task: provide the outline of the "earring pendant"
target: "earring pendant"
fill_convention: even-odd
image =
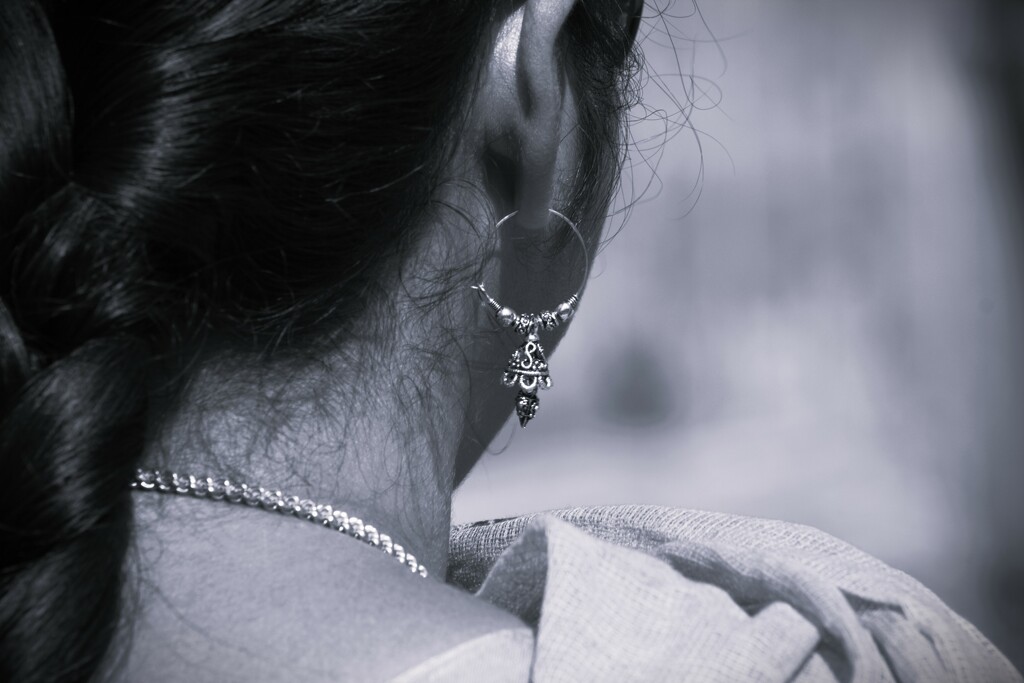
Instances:
[[[562,213],[553,209],[548,209],[549,213],[567,224],[583,249],[584,269],[582,280],[578,291],[554,309],[536,314],[518,314],[510,308],[502,305],[487,293],[483,283],[471,287],[479,293],[483,303],[490,308],[498,324],[504,327],[513,327],[525,339],[512,353],[500,379],[506,387],[518,389],[515,406],[517,416],[523,429],[535,417],[539,407],[538,389],[550,389],[552,383],[547,360],[540,338],[541,331],[549,331],[568,321],[575,314],[579,301],[579,294],[589,275],[589,263],[586,242],[575,223]],[[494,228],[499,229],[518,212],[513,212],[497,222]]]
[[[516,331],[524,336],[523,342],[512,352],[501,378],[503,386],[518,389],[515,407],[520,424],[524,428],[536,415],[539,405],[538,390],[551,388],[552,384],[548,363],[540,338],[541,330],[551,330],[568,321],[575,313],[579,298],[575,294],[552,311],[545,311],[539,314],[518,314],[510,308],[503,306],[487,293],[483,284],[473,286],[484,302],[493,312],[496,320],[502,327],[515,327]]]

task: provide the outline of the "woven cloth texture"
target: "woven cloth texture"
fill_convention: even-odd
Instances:
[[[403,683],[418,681],[548,681],[843,682],[1009,683],[1023,681],[1019,673],[980,633],[916,580],[843,542],[808,526],[722,514],[646,506],[573,508],[453,528],[448,581],[520,617],[525,627],[495,632],[432,658],[399,677]]]

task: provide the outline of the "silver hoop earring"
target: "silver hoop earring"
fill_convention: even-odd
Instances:
[[[553,209],[547,209],[550,213],[564,221],[572,230],[584,250],[584,275],[579,287],[573,295],[553,309],[535,313],[518,314],[512,309],[501,304],[488,294],[482,282],[472,287],[480,296],[484,304],[491,308],[497,322],[503,327],[514,327],[518,333],[524,336],[524,341],[512,354],[500,380],[507,387],[519,389],[516,400],[516,411],[521,427],[525,428],[529,421],[535,417],[539,406],[538,389],[549,389],[552,385],[546,357],[539,336],[541,330],[552,330],[571,319],[577,310],[580,294],[589,274],[589,261],[586,244],[576,224],[563,214]],[[519,212],[512,212],[496,223],[498,229]]]

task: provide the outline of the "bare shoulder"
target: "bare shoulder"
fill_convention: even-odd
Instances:
[[[126,593],[125,625],[117,641],[110,680],[194,681],[267,680],[282,673],[308,681],[379,680],[390,678],[436,655],[487,633],[524,626],[516,617],[436,579],[418,577],[378,551],[357,542],[323,544],[324,533],[311,525],[293,525],[284,532],[274,526],[290,520],[264,515],[253,520],[255,527],[221,534],[204,534],[168,526],[139,542]]]

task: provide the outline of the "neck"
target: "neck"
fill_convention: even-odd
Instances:
[[[439,407],[456,403],[445,397],[458,396],[457,372],[428,371],[410,355],[386,350],[361,353],[350,349],[286,371],[276,366],[254,373],[252,364],[233,359],[205,363],[165,422],[142,461],[144,465],[261,486],[333,506],[374,526],[413,553],[434,577],[445,577],[455,456],[463,432],[456,415],[446,414]],[[382,378],[401,378],[390,387],[378,386]],[[433,388],[433,396],[424,396],[424,387]]]

